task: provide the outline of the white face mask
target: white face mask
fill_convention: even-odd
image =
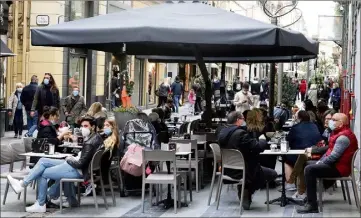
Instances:
[[[90,129],[86,128],[81,128],[81,132],[83,137],[85,137],[85,138],[89,136],[91,132]]]
[[[18,93],[19,92],[22,92],[22,88],[17,88]]]

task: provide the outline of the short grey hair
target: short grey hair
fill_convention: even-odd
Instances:
[[[153,112],[148,115],[148,116],[151,122],[155,122],[160,120],[158,119],[160,119],[158,114],[154,112]]]
[[[230,124],[234,124],[236,123],[238,119],[242,119],[244,118],[242,113],[238,111],[234,111],[230,113],[229,113],[227,117],[227,123]]]

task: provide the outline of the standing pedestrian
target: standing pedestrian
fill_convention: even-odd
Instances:
[[[177,76],[174,82],[172,83],[171,87],[171,91],[173,95],[173,100],[175,108],[175,112],[178,113],[179,113],[179,102],[181,98],[182,94],[184,90],[183,86],[180,82],[180,80],[178,76]]]
[[[339,84],[337,83],[333,83],[333,87],[330,94],[331,102],[333,109],[337,111],[340,109],[341,95],[341,89],[339,88]]]
[[[43,81],[38,87],[35,94],[32,106],[30,115],[34,118],[36,110],[38,112],[38,116],[40,119],[43,113],[43,108],[46,106],[50,107],[53,106],[53,107],[60,108],[60,101],[59,90],[53,77],[50,73],[45,73]]]
[[[30,84],[24,87],[21,94],[20,100],[21,102],[24,106],[26,111],[27,120],[27,124],[28,132],[24,135],[27,137],[31,137],[33,136],[33,132],[37,129],[38,118],[37,111],[35,111],[34,116],[30,116],[32,104],[34,99],[34,96],[38,87],[38,79],[36,75],[31,76],[31,80]]]
[[[306,80],[303,79],[300,84],[299,87],[299,91],[301,95],[301,100],[302,102],[306,99],[305,98],[307,87],[307,85]]]
[[[260,97],[260,95],[263,91],[262,87],[258,80],[258,78],[254,78],[252,83],[251,86],[251,93],[253,97],[253,106],[257,108],[259,107]]]
[[[27,121],[26,112],[24,105],[20,101],[23,88],[23,84],[21,83],[17,83],[16,86],[16,90],[10,97],[8,101],[9,114],[10,118],[10,125],[13,125],[15,134],[13,138],[22,138],[22,134],[23,126],[27,125]]]
[[[75,86],[73,88],[72,94],[66,97],[63,104],[62,108],[65,116],[66,116],[66,122],[73,127],[79,127],[78,121],[80,121],[81,116],[85,115],[87,111],[87,109],[85,103],[84,97],[79,94],[79,88]]]
[[[168,82],[168,78],[164,78],[163,82],[160,85],[157,92],[158,98],[158,106],[156,107],[162,107],[166,104],[169,92],[170,92],[170,87]]]
[[[247,110],[250,110],[252,105],[253,105],[253,99],[252,95],[249,91],[249,87],[248,83],[244,83],[241,91],[237,92],[234,99],[234,102],[233,102],[236,108],[236,111],[238,111],[242,113]]]
[[[195,105],[195,113],[198,113],[202,111],[202,103],[201,105],[202,99],[202,94],[201,85],[197,82],[195,82],[192,87],[193,91],[194,90],[196,98]]]

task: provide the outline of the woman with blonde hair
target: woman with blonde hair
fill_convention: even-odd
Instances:
[[[10,117],[9,122],[10,125],[13,125],[15,133],[14,138],[19,138],[19,140],[22,136],[23,125],[27,125],[27,118],[26,111],[24,106],[21,102],[20,100],[22,92],[23,87],[23,83],[17,83],[15,92],[9,97],[8,104],[8,108],[9,112],[8,113]]]
[[[261,110],[257,108],[254,108],[247,113],[246,123],[247,129],[247,131],[253,134],[253,136],[257,138],[262,135],[263,131],[265,127],[265,122],[263,116],[263,114]]]
[[[88,115],[93,117],[96,121],[96,125],[98,130],[103,129],[104,123],[107,118],[107,116],[105,112],[103,111],[103,107],[101,103],[99,102],[94,102],[89,108],[87,114]]]
[[[312,102],[314,106],[316,106],[318,102],[318,94],[317,85],[315,84],[311,84],[310,88],[308,92],[308,100],[309,98]]]

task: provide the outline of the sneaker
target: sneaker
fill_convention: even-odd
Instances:
[[[296,200],[297,201],[304,201],[306,197],[306,193],[300,194],[297,192],[293,195],[292,194],[292,199]]]
[[[42,205],[43,206],[39,205],[38,201],[36,201],[32,206],[26,207],[26,212],[39,213],[45,213],[46,211],[46,204]]]
[[[8,180],[10,185],[16,194],[17,194],[21,193],[24,189],[24,187],[22,185],[22,180],[19,180],[15,179],[10,175],[8,175],[7,178]]]
[[[17,138],[18,136],[18,134],[16,134],[15,133],[14,138]]]
[[[19,134],[18,139],[22,139],[22,135],[20,135]]]
[[[313,205],[312,205],[308,203],[306,203],[305,206],[300,207],[297,209],[297,213],[301,214],[312,213],[319,213],[318,206],[317,204]]]
[[[92,192],[92,184],[88,184],[86,187],[85,192],[81,195],[86,196],[87,196],[91,194]],[[96,188],[96,184],[94,184],[94,188]]]
[[[285,191],[288,191],[286,192],[291,191],[296,191],[297,189],[296,190],[296,186],[297,185],[293,184],[286,183],[285,186]],[[282,192],[282,186],[277,190],[280,192]]]

